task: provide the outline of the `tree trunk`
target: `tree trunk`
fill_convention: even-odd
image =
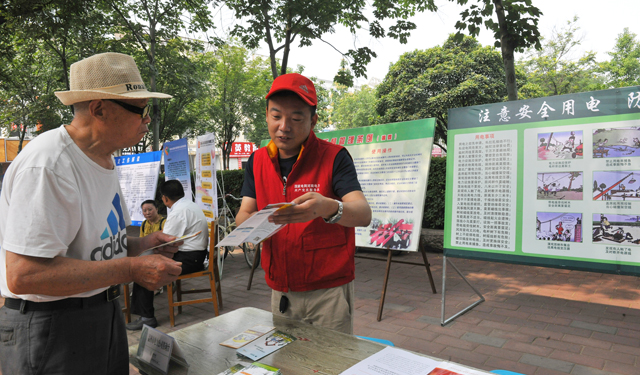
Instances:
[[[21,123],[19,130],[20,135],[19,138],[18,150],[17,152],[18,154],[22,151],[24,139],[25,138],[27,126],[22,124]]]
[[[267,42],[269,48],[270,62],[271,67],[272,75],[274,79],[278,77],[277,64],[276,55],[276,51],[274,48],[273,42],[271,34],[270,22],[270,18],[268,14],[268,8],[269,4],[266,2],[264,2],[262,7],[263,19],[265,29],[265,33]]]
[[[283,75],[287,73],[288,58],[289,56],[290,51],[291,35],[291,17],[290,14],[287,23],[287,27],[285,39],[285,44],[283,53],[282,64],[280,74]]]
[[[505,72],[505,81],[507,89],[508,99],[510,101],[518,100],[514,61],[514,51],[515,47],[508,32],[502,0],[493,0],[495,6],[495,10],[497,15],[500,34],[501,51]]]

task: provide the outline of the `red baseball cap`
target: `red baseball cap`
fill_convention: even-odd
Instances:
[[[291,91],[297,94],[303,101],[312,106],[317,106],[317,99],[315,87],[312,81],[300,74],[296,73],[288,73],[290,74],[279,75],[274,81],[269,92],[265,98],[267,99],[275,93],[282,91]]]

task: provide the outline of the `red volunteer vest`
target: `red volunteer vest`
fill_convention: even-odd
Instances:
[[[273,289],[281,292],[294,291],[307,291],[334,287],[346,284],[355,278],[354,254],[355,250],[355,230],[336,224],[327,224],[319,217],[311,221],[304,223],[288,224],[273,236],[263,242],[262,266],[265,271],[267,284]],[[271,203],[289,202],[307,192],[314,191],[326,197],[337,199],[332,188],[333,166],[336,155],[343,147],[318,139],[312,131],[303,145],[301,152],[288,177],[286,187],[281,175],[278,160],[277,148],[273,142],[255,152],[253,162],[253,172],[256,183],[256,198],[259,211]]]

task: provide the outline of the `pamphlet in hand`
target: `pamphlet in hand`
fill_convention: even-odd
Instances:
[[[255,361],[260,359],[296,340],[296,338],[290,335],[280,331],[275,331],[266,336],[254,341],[247,345],[236,350],[236,352]]]
[[[277,211],[296,205],[292,201],[290,203],[280,203],[267,205],[267,206],[248,219],[239,226],[218,243],[215,247],[226,246],[238,246],[246,242],[257,244],[274,234],[287,224],[276,224],[268,222],[268,217]]]
[[[138,256],[144,255],[148,255],[153,254],[153,250],[159,248],[176,243],[177,242],[185,240],[196,236],[200,234],[203,231],[198,231],[198,232],[186,235],[184,235],[173,240],[147,249],[142,252]]]

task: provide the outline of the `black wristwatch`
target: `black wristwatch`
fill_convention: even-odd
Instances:
[[[341,218],[343,213],[343,204],[341,201],[337,200],[335,200],[338,204],[338,210],[336,214],[328,219],[323,219],[326,223],[330,224],[334,224],[338,222]]]

